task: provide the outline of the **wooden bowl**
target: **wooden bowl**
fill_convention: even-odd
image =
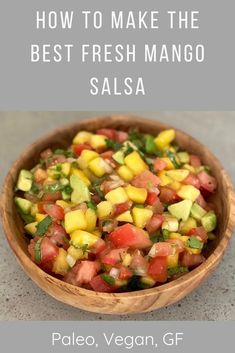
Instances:
[[[218,220],[217,238],[207,251],[207,258],[204,263],[187,274],[169,283],[154,288],[132,292],[111,294],[107,293],[100,293],[70,285],[44,272],[30,258],[27,251],[28,241],[23,234],[23,225],[15,207],[13,199],[15,185],[18,173],[23,168],[32,168],[39,159],[40,152],[49,147],[67,147],[76,133],[80,130],[94,131],[98,128],[108,127],[125,129],[129,127],[139,127],[142,132],[156,134],[163,129],[169,128],[169,126],[158,122],[135,117],[123,116],[109,116],[83,120],[57,130],[34,143],[18,158],[11,168],[5,180],[1,197],[1,209],[3,226],[9,243],[24,271],[44,290],[56,299],[75,307],[94,312],[109,314],[125,314],[145,312],[153,310],[169,305],[178,301],[200,285],[216,267],[221,259],[228,244],[235,221],[235,197],[232,185],[229,178],[219,162],[207,148],[190,136],[176,129],[176,140],[181,147],[192,153],[198,154],[204,163],[210,165],[218,183],[218,191],[213,200],[216,205]]]

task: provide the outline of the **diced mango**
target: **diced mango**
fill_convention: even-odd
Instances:
[[[184,185],[177,191],[177,195],[183,199],[188,200],[190,200],[194,202],[198,197],[200,195],[200,191],[198,189],[191,185]]]
[[[70,234],[76,230],[80,229],[81,230],[85,230],[87,226],[87,223],[84,212],[81,210],[75,210],[73,211],[68,212],[65,214],[65,218],[64,223],[66,232]]]
[[[161,157],[161,161],[162,159],[166,164],[166,165],[165,169],[168,170],[174,170],[175,168],[175,167],[171,160],[169,159],[171,158],[165,157]]]
[[[167,174],[167,172],[163,170],[162,172],[161,170],[158,174],[159,177],[161,181],[160,184],[160,186],[165,186],[170,184],[174,181],[168,176],[167,176],[166,172]]]
[[[118,174],[124,181],[129,182],[133,179],[134,175],[130,168],[126,167],[128,166],[122,165],[124,166],[120,166],[117,171]]]
[[[101,238],[102,234],[102,233],[98,228],[94,230],[93,229],[92,234],[93,234],[98,237]]]
[[[67,253],[63,248],[59,248],[59,253],[55,259],[53,265],[52,271],[57,274],[64,275],[66,274],[69,269],[70,268],[68,263],[66,259],[67,255]]]
[[[75,248],[75,247],[71,245],[68,249],[67,252],[70,256],[71,256],[76,260],[78,260],[84,258],[84,251],[80,248]]]
[[[177,156],[181,164],[185,164],[189,163],[190,160],[189,155],[187,152],[179,152],[178,151]]]
[[[106,200],[110,201],[113,204],[117,204],[122,203],[128,201],[128,197],[126,192],[124,188],[123,187],[119,187],[117,188],[112,190],[108,192],[105,196]]]
[[[96,213],[93,209],[89,208],[88,208],[85,213],[85,216],[87,224],[86,230],[90,232],[94,231],[94,230],[96,226],[97,218]]]
[[[37,214],[35,213],[39,213],[39,212],[37,204],[32,204],[30,212],[31,215],[34,216]]]
[[[105,149],[107,147],[106,142],[107,137],[102,135],[96,134],[95,134],[91,136],[90,141],[89,140],[91,147],[92,145],[92,148],[96,149],[101,150]]]
[[[93,246],[97,241],[100,238],[95,235],[89,232],[88,232],[81,230],[75,230],[71,235],[71,240],[74,245],[78,247],[81,247],[86,246],[89,248]]]
[[[72,167],[71,170],[71,175],[75,175],[79,177],[87,186],[90,186],[91,182],[90,181],[87,177],[83,171],[77,168]]]
[[[133,223],[133,219],[130,211],[128,211],[130,210],[126,211],[123,213],[117,216],[116,219],[117,221],[124,222]]]
[[[188,247],[186,247],[186,249],[190,254],[194,254],[197,255],[201,253],[201,249],[192,248]]]
[[[77,161],[79,166],[81,169],[85,169],[89,167],[88,166],[89,162],[98,157],[99,157],[99,154],[97,152],[89,150],[83,150],[80,156]]]
[[[132,213],[135,226],[139,227],[140,228],[144,228],[149,220],[150,220],[153,214],[153,211],[149,209],[145,208],[141,208],[135,207],[132,209]]]
[[[112,171],[111,167],[108,164],[103,158],[99,157],[97,157],[88,163],[88,167],[92,172],[93,173],[98,177],[102,177],[105,173],[110,172]]]
[[[176,191],[180,189],[181,187],[181,183],[177,181],[175,181],[170,184],[169,185],[170,188]]]
[[[129,167],[134,174],[135,175],[137,175],[149,168],[148,167],[146,163],[144,161],[140,156],[138,152],[134,151],[133,152],[126,156],[124,159],[126,166]]]
[[[126,253],[123,258],[122,263],[122,265],[127,267],[131,264],[132,258],[132,256],[128,253]]]
[[[113,215],[114,209],[113,205],[111,201],[101,201],[97,206],[97,214],[99,219],[102,220],[109,218]]]
[[[189,175],[189,171],[188,170],[180,169],[175,169],[177,170],[173,170],[167,171],[166,175],[173,179],[175,181],[181,182],[182,181]]]
[[[47,217],[47,215],[45,214],[36,213],[35,217],[37,222],[41,222],[43,219]]]
[[[90,137],[91,138],[93,134],[86,131],[79,131],[76,136],[75,136],[73,140],[73,144],[83,144],[90,141]]]
[[[63,175],[68,176],[70,174],[71,164],[72,163],[65,162],[67,163],[62,163],[61,166]]]
[[[175,254],[167,256],[167,264],[168,268],[173,268],[178,266],[179,255],[180,254],[176,253]]]
[[[195,168],[192,166],[186,163],[186,164],[183,165],[183,169],[185,169],[193,173],[195,173]]]
[[[154,141],[155,141],[156,146],[160,149],[164,149],[164,147],[168,146],[175,138],[175,130],[171,129],[167,129],[169,130],[165,130],[159,133],[157,137],[156,137]]]
[[[72,204],[69,202],[67,202],[63,200],[58,200],[56,201],[56,205],[57,205],[63,208],[63,209],[71,207]]]
[[[128,185],[125,189],[126,192],[130,200],[131,200],[136,203],[140,203],[140,204],[144,203],[147,197],[147,190],[144,188],[138,188],[131,185]]]
[[[143,283],[145,285],[147,285],[149,287],[153,287],[155,285],[156,281],[150,276],[141,276],[140,280],[142,284]]]
[[[189,236],[182,235],[179,233],[172,232],[169,237],[171,238],[169,239],[178,239],[184,242],[185,243],[188,241],[189,237]]]
[[[35,234],[37,230],[36,226],[38,225],[38,222],[33,222],[31,223],[30,223],[24,226],[24,228],[28,234],[33,235]]]
[[[192,228],[196,228],[197,227],[197,223],[195,219],[191,217],[189,217],[188,220],[184,221],[181,221],[179,231],[183,234],[187,234]]]

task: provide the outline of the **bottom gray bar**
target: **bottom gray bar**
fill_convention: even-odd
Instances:
[[[179,352],[183,353],[214,352],[212,353],[222,352],[227,353],[234,352],[235,322],[214,322],[160,321],[137,322],[129,321],[91,321],[49,322],[45,321],[37,322],[0,322],[0,342],[1,352],[13,353],[18,352],[30,353],[65,352],[105,352],[168,352],[172,353]]]

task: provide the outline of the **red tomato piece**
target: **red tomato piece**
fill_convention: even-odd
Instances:
[[[143,188],[150,189],[153,187],[157,187],[160,183],[160,178],[158,177],[148,170],[145,170],[135,177],[131,182],[131,183],[133,186]]]
[[[141,275],[143,276],[147,274],[148,270],[148,266],[149,266],[147,261],[139,250],[136,250],[133,255],[130,266],[131,268],[136,274]]]
[[[44,237],[41,242],[40,247],[41,258],[40,265],[46,264],[46,263],[50,262],[55,259],[56,256],[58,255],[59,249],[53,242],[52,243],[48,237]],[[36,242],[40,239],[37,237],[33,239],[32,238],[28,247],[28,250],[30,254],[32,259],[35,261],[35,246]]]
[[[64,218],[64,209],[62,207],[55,204],[44,204],[43,207],[44,210],[52,219],[57,220],[63,220]]]
[[[208,209],[208,205],[203,196],[200,194],[196,200],[196,201],[202,208],[206,210]]]
[[[41,159],[45,160],[46,159],[47,159],[53,155],[53,154],[52,150],[48,148],[49,149],[47,149],[42,152],[41,153],[40,155]]]
[[[114,151],[112,150],[108,150],[100,154],[100,155],[103,159],[112,160],[112,156],[114,153]]]
[[[190,157],[190,162],[191,166],[196,167],[196,168],[201,166],[202,165],[201,162],[200,158],[196,155],[191,154]]]
[[[97,255],[101,253],[104,249],[105,251],[106,245],[106,244],[104,240],[100,238],[96,241],[95,245],[94,243],[90,250],[92,253]]]
[[[102,263],[110,265],[115,265],[120,262],[125,255],[127,251],[127,248],[121,248],[117,249],[113,249],[109,252],[103,256],[100,257]]]
[[[200,185],[200,181],[196,175],[192,173],[190,173],[182,182],[182,183],[187,185],[191,185],[197,188],[198,189],[199,189],[201,184]]]
[[[149,265],[148,274],[157,282],[163,283],[167,281],[167,258],[165,257],[156,257],[151,260]]]
[[[127,223],[117,228],[109,235],[109,239],[115,246],[116,247],[120,248],[125,247],[137,248],[142,249],[150,247],[152,244],[151,240],[147,237],[145,232],[143,230],[136,227],[132,225]]]
[[[39,213],[44,214],[46,213],[44,207],[44,205],[48,204],[52,204],[51,203],[50,201],[46,201],[44,202],[39,202],[38,201],[37,206]]]
[[[179,239],[169,239],[165,241],[176,246],[176,251],[179,253],[183,252],[185,250],[185,246],[183,241]]]
[[[60,191],[55,191],[57,192],[48,192],[43,195],[42,200],[45,201],[49,201],[53,202],[61,199],[62,197],[62,195]]]
[[[156,201],[158,198],[158,196],[156,192],[149,191],[147,195],[147,197],[145,203],[148,205],[153,205]]]
[[[154,214],[148,222],[146,226],[147,231],[150,233],[152,233],[158,230],[161,226],[164,221],[164,216],[163,216],[159,214]]]
[[[51,224],[46,234],[46,236],[48,236],[51,242],[58,246],[61,246],[66,249],[69,247],[69,243],[65,240],[68,239],[69,241],[69,238],[64,228],[60,225],[54,222],[54,223]]]
[[[133,276],[133,272],[131,270],[124,266],[122,266],[118,269],[120,270],[119,275],[119,279],[124,280],[131,278]]]
[[[164,170],[167,166],[167,163],[165,161],[158,157],[158,158],[155,159],[154,164],[154,171],[156,172]]]
[[[90,261],[84,260],[86,261],[82,261],[75,265],[69,273],[65,275],[64,280],[69,283],[77,286],[81,286],[81,285],[90,283],[100,270],[100,265],[98,261]]]
[[[204,227],[195,227],[197,228],[192,228],[188,233],[189,236],[193,235],[196,236],[200,237],[203,243],[206,243],[208,238],[208,236],[206,230],[205,231]]]
[[[92,150],[92,148],[89,144],[85,143],[83,144],[78,144],[73,146],[73,150],[76,155],[79,156],[80,156],[83,150]]]
[[[170,204],[178,202],[180,199],[175,190],[172,189],[168,187],[161,187],[160,189],[160,193],[159,198],[162,203],[166,204]]]
[[[217,186],[217,182],[215,178],[204,171],[202,171],[197,175],[200,181],[201,185],[201,189],[204,190],[208,191],[210,193],[214,193],[216,190]]]
[[[185,253],[184,251],[180,260],[182,265],[186,267],[195,267],[199,265],[205,261],[205,257],[203,255],[199,254],[191,254],[185,251]]]
[[[111,285],[104,281],[100,274],[91,279],[90,284],[93,290],[98,292],[102,292],[111,293],[116,291],[116,286]]]
[[[130,209],[133,203],[129,201],[125,202],[119,204],[116,204],[115,207],[114,216],[117,216],[121,214]]]
[[[151,249],[151,257],[160,256],[160,257],[165,256],[173,255],[174,254],[174,250],[172,244],[168,242],[156,242]],[[155,251],[155,255],[154,253]]]
[[[97,134],[100,134],[106,136],[108,138],[118,142],[122,143],[128,139],[128,134],[126,132],[122,131],[118,131],[114,129],[104,128],[103,129],[99,129],[97,130]]]

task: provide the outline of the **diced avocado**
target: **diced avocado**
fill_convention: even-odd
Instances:
[[[71,199],[71,194],[69,194],[64,191],[62,191],[62,199],[65,201],[67,201]]]
[[[31,172],[26,170],[22,169],[19,174],[19,175],[17,183],[17,189],[23,191],[27,192],[28,191],[31,189],[33,181],[33,176]]]
[[[71,201],[76,204],[78,204],[86,201],[90,201],[90,194],[89,190],[87,186],[78,176],[74,175],[73,174],[70,178],[70,184],[73,190],[72,194],[71,195]]]
[[[183,201],[173,204],[168,207],[168,211],[174,216],[178,219],[183,219],[181,220],[186,221],[188,218],[189,217],[192,205],[192,201],[190,200],[183,200]]]
[[[25,214],[29,214],[31,210],[32,204],[29,200],[19,197],[15,197],[14,199],[17,206],[20,210],[21,212]]]
[[[198,221],[201,221],[202,217],[204,217],[206,214],[206,212],[199,204],[195,203],[192,205],[191,212],[191,216]]]
[[[216,228],[217,222],[217,218],[214,212],[215,211],[210,211],[203,217],[202,217],[201,221],[202,225],[205,229],[207,232],[211,232]]]
[[[112,155],[112,158],[117,162],[122,165],[124,164],[124,152],[121,150],[118,151]]]
[[[185,164],[189,163],[189,154],[186,152],[178,152],[177,155],[181,164]]]

